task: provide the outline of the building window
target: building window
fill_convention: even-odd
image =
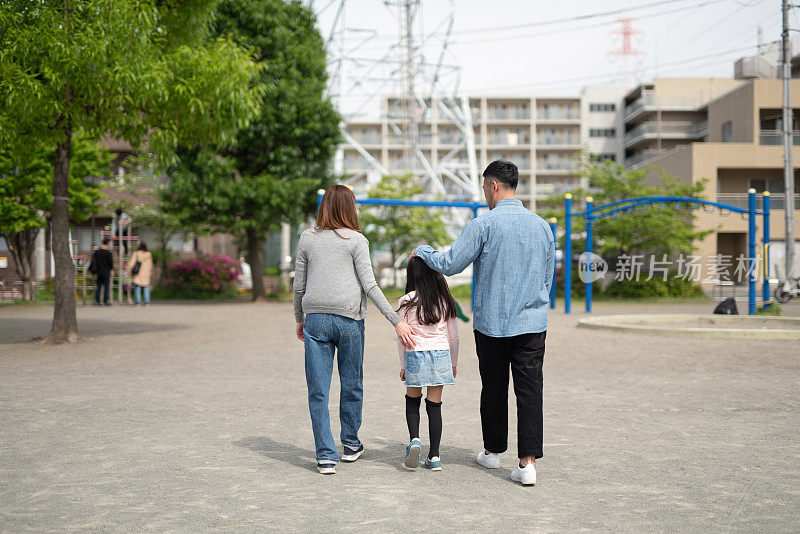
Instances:
[[[612,153],[601,153],[597,154],[593,154],[592,157],[594,160],[600,162],[608,160],[612,161],[616,161],[616,155]]]
[[[721,142],[733,142],[732,127],[732,121],[727,121],[721,125]]]
[[[589,132],[590,137],[600,138],[604,137],[608,138],[609,137],[616,137],[616,130],[612,128],[610,129],[598,129],[592,128]]]
[[[612,112],[616,111],[616,103],[590,103],[589,108],[590,112]]]

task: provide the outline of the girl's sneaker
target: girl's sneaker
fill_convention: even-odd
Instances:
[[[424,466],[432,471],[442,471],[442,463],[439,457],[436,456],[432,458],[426,458]]]
[[[418,467],[420,463],[419,457],[421,452],[421,443],[418,438],[414,438],[408,445],[406,450],[406,454],[404,464],[407,468],[414,469]]]

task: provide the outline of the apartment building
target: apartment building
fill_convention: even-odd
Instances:
[[[784,273],[785,243],[784,211],[787,200],[784,195],[782,130],[782,80],[772,79],[731,80],[733,87],[713,97],[702,106],[702,115],[698,120],[703,124],[704,134],[696,138],[685,137],[671,149],[662,146],[661,152],[645,160],[646,164],[660,167],[689,183],[707,179],[705,196],[723,203],[747,207],[747,190],[754,187],[759,194],[768,189],[772,220],[770,227],[770,276],[775,277]],[[697,227],[714,231],[699,244],[699,254],[706,258],[721,254],[735,257],[747,253],[747,222],[741,217],[700,210],[697,215]],[[795,192],[790,201],[795,205],[795,236],[800,235],[800,180],[797,175],[800,164],[800,128],[795,117],[793,160],[795,168]],[[790,81],[792,102],[800,104],[800,79]],[[719,80],[707,80],[698,84],[715,93],[724,84]],[[683,81],[690,90],[689,98],[700,98],[694,92],[698,88]],[[637,93],[631,92],[625,100],[632,104],[639,98],[631,100]],[[760,217],[756,224],[759,240],[762,233]],[[650,180],[657,181],[657,170],[649,173]],[[762,200],[759,196],[757,208],[761,210]],[[792,115],[796,117],[800,109],[795,108]]]
[[[704,140],[708,132],[707,117],[707,106],[710,101],[745,82],[745,80],[729,78],[657,78],[652,81],[638,86],[627,93],[624,99],[624,139],[625,165],[630,166],[638,165],[662,152],[685,144]]]
[[[569,96],[471,96],[469,102],[475,146],[475,159],[480,173],[492,160],[507,159],[516,163],[520,170],[518,197],[529,206],[535,205],[536,199],[564,192],[578,186],[577,161],[582,148],[612,159],[623,160],[620,103],[625,91],[621,87],[586,88],[581,94]],[[351,120],[346,126],[346,131],[360,147],[347,143],[342,146],[342,170],[357,194],[366,194],[371,185],[380,180],[381,172],[376,169],[375,161],[391,173],[420,172],[419,162],[405,160],[403,131],[397,127],[397,120],[403,117],[403,100],[395,97],[385,97],[383,119]],[[463,149],[463,134],[452,119],[441,112],[435,101],[426,99],[426,110],[418,119],[418,145],[433,169],[444,160],[467,166],[470,158]],[[463,199],[463,193],[450,183],[446,196]]]

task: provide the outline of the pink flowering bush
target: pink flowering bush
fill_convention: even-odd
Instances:
[[[162,280],[165,289],[172,289],[171,293],[179,293],[187,297],[200,298],[204,296],[211,296],[230,293],[241,272],[238,263],[226,255],[201,255],[196,258],[177,262],[168,266]]]

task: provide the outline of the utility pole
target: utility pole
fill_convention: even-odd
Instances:
[[[782,53],[783,63],[782,67],[783,93],[783,116],[782,120],[784,148],[784,182],[785,204],[785,272],[787,283],[792,275],[792,268],[794,263],[794,173],[792,159],[793,135],[793,123],[790,88],[791,70],[791,56],[789,32],[789,5],[788,0],[782,0],[782,15],[783,19],[782,36]]]

